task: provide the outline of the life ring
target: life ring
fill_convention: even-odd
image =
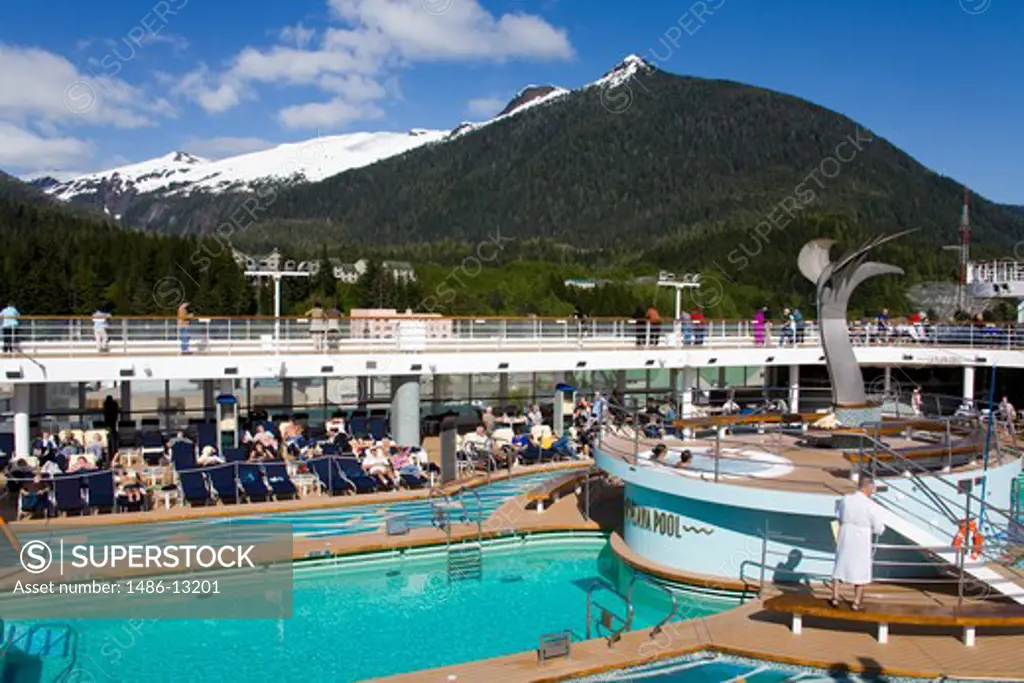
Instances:
[[[984,540],[983,536],[979,531],[974,521],[964,520],[960,522],[958,530],[953,539],[952,546],[955,550],[960,551],[963,546],[966,539],[970,535],[971,559],[977,559],[981,554]]]

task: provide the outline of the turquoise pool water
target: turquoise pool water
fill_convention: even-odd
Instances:
[[[430,526],[432,518],[430,500],[416,500],[382,505],[378,503],[374,504],[356,505],[343,508],[245,516],[232,518],[231,525],[292,525],[294,534],[310,538],[374,532],[384,525],[387,517],[398,514],[403,515],[408,519],[410,527]],[[516,477],[476,488],[481,500],[482,520],[486,519],[505,502],[522,494],[551,478],[565,475],[565,470]],[[477,512],[475,496],[467,492],[464,497],[470,520],[476,521]]]
[[[829,670],[812,669],[707,653],[698,654],[656,662],[642,666],[608,672],[597,675],[576,679],[574,683],[630,683],[634,682],[653,683],[920,683],[927,679],[913,679],[889,677],[876,673],[852,674],[846,666],[838,665]],[[942,679],[951,683],[958,683],[952,679]]]
[[[576,640],[586,637],[586,589],[597,580],[624,590],[631,573],[614,558],[603,537],[559,535],[504,540],[484,548],[482,579],[448,580],[445,554],[436,550],[390,558],[367,556],[343,565],[298,563],[295,570],[293,619],[264,621],[84,621],[68,623],[78,634],[77,648],[57,648],[41,660],[45,675],[35,677],[36,660],[17,666],[20,675],[3,679],[8,683],[63,680],[67,683],[115,682],[288,681],[355,681],[536,649],[540,635],[570,629]],[[658,590],[637,590],[634,628],[650,627],[669,612],[669,602]],[[734,606],[734,602],[687,596],[679,599],[685,617],[705,616]],[[623,605],[611,591],[599,590],[594,596],[613,613],[624,614]],[[58,672],[71,667],[71,677],[56,679]],[[66,625],[51,624],[56,634]]]

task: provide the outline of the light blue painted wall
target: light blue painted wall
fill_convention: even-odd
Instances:
[[[626,482],[626,498],[634,504],[652,509],[651,514],[668,513],[669,518],[658,516],[658,530],[625,519],[624,536],[628,546],[636,553],[655,562],[687,572],[739,579],[759,578],[763,530],[767,527],[771,533],[792,538],[769,541],[766,578],[788,581],[831,572],[834,541],[831,525],[838,495],[791,492],[690,479],[649,467],[634,468],[622,459],[597,452],[597,465]],[[881,482],[890,487],[878,496],[901,507],[909,520],[935,519],[935,533],[951,539],[955,529],[951,522],[946,523],[921,500],[910,500],[908,494],[920,497],[912,479],[894,479]],[[1015,459],[989,469],[986,502],[1002,508],[1008,507],[1011,482],[1021,470],[1021,463]],[[878,551],[875,561],[915,561],[917,554],[903,551]],[[920,575],[922,569],[875,566],[877,576]],[[958,504],[954,487],[936,483],[932,490],[962,510],[962,495]],[[904,544],[906,540],[889,530],[879,539],[882,544]],[[976,471],[944,476],[950,482],[980,474]]]

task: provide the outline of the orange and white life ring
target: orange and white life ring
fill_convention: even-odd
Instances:
[[[983,536],[978,529],[974,521],[964,520],[960,522],[958,530],[953,539],[952,547],[959,552],[967,540],[971,548],[971,559],[978,559],[982,551],[984,540]]]

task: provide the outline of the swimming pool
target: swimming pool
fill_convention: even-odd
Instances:
[[[637,680],[646,683],[901,683],[921,683],[927,679],[914,679],[883,676],[879,673],[853,674],[846,666],[838,665],[828,670],[800,667],[702,652],[686,656],[576,679],[573,683],[630,683]],[[942,679],[950,683],[957,683],[952,679]]]
[[[760,478],[773,478],[785,476],[791,473],[794,469],[791,461],[784,457],[762,451],[728,448],[722,448],[718,466],[719,476],[727,478],[747,477]],[[643,465],[662,468],[683,476],[698,478],[713,478],[715,471],[714,449],[702,447],[688,447],[671,445],[663,460],[663,464],[657,464],[651,461],[651,451],[640,452],[639,457]],[[691,451],[692,461],[687,468],[675,468],[683,449]]]
[[[309,538],[377,532],[391,515],[404,515],[412,528],[430,526],[433,518],[430,501],[425,499],[392,503],[372,503],[348,506],[340,508],[248,515],[231,518],[231,525],[291,525],[295,535]],[[566,470],[557,470],[506,479],[476,488],[481,500],[482,515],[481,520],[485,520],[507,501],[525,493],[548,479],[566,475]],[[477,512],[475,495],[467,494],[465,500],[470,521],[476,521]]]
[[[540,635],[570,629],[575,640],[583,640],[586,630],[586,591],[596,580],[623,590],[632,572],[619,563],[601,535],[560,533],[485,543],[482,579],[449,581],[444,547],[333,561],[304,562],[295,564],[294,615],[290,620],[100,621],[69,622],[79,637],[73,682],[271,681],[312,680],[355,681],[536,649]],[[635,629],[652,626],[670,611],[668,600],[656,590],[635,592]],[[734,601],[682,595],[681,612],[690,618],[712,614],[737,605]],[[48,676],[24,680],[49,680],[69,663],[69,658],[55,655],[42,660]],[[602,589],[594,594],[601,604],[622,615],[625,609],[612,592]]]

